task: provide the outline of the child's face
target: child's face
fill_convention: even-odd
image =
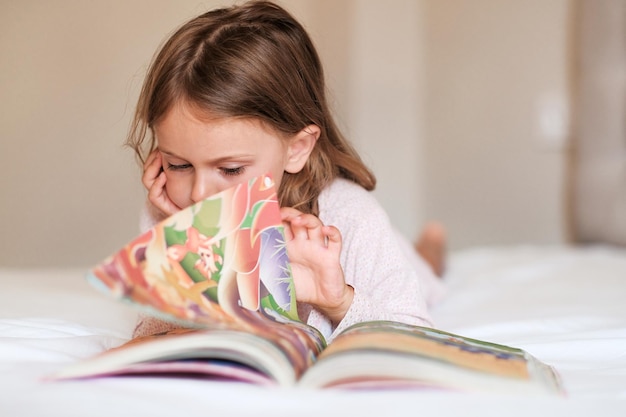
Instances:
[[[256,120],[235,118],[228,118],[209,120],[200,120],[184,106],[174,106],[161,121],[155,125],[155,132],[166,178],[165,188],[170,200],[180,208],[184,208],[211,195],[260,175],[270,173],[278,187],[290,160],[289,139],[282,138]]]

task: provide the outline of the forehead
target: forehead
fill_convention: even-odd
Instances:
[[[202,152],[206,151],[214,153],[220,150],[243,151],[247,149],[253,150],[270,146],[275,146],[283,142],[285,138],[259,119],[238,117],[216,117],[206,114],[200,114],[187,106],[174,106],[155,124],[154,129],[158,147],[163,151],[170,152],[174,154],[182,152],[189,153]]]
[[[248,116],[239,116],[225,115],[200,106],[188,100],[182,99],[175,102],[169,108],[153,125],[153,130],[161,130],[173,127],[180,128],[184,128],[190,125],[203,125],[208,128],[228,125],[234,128],[243,128],[246,124],[247,130],[262,130],[268,133],[279,137],[286,138],[291,136],[283,132],[278,129],[269,122],[258,117]]]

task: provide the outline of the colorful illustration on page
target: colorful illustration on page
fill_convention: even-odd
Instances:
[[[268,175],[258,177],[208,198],[173,215],[137,238],[92,270],[91,278],[97,280],[117,296],[180,320],[199,324],[232,323],[250,312],[260,312],[287,321],[298,320],[295,296],[275,188],[272,179]]]

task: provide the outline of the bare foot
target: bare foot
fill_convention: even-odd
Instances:
[[[421,234],[414,246],[416,250],[426,261],[432,268],[435,274],[440,278],[443,274],[445,269],[446,255],[446,235],[445,228],[440,223],[434,222],[430,222],[425,225]]]

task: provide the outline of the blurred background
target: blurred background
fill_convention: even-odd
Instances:
[[[447,226],[452,250],[486,245],[561,244],[572,241],[568,174],[572,151],[572,120],[577,63],[579,18],[584,0],[392,0],[280,0],[308,29],[324,61],[332,102],[339,124],[380,179],[376,194],[398,228],[412,240],[425,220],[438,219]],[[122,146],[146,69],[158,46],[175,28],[193,16],[230,1],[166,0],[109,0],[100,2],[79,0],[0,0],[0,235],[0,266],[90,266],[113,252],[139,233],[137,217],[145,195],[140,183],[140,171],[132,152]]]

